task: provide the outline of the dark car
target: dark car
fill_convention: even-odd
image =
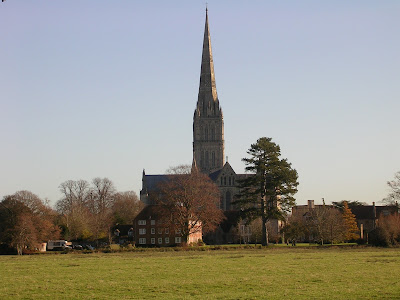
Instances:
[[[84,245],[83,248],[83,249],[88,250],[92,250],[96,249],[92,246],[87,244],[88,245]]]

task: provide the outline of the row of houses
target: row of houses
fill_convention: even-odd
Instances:
[[[180,245],[187,242],[183,240],[181,229],[177,228],[173,223],[167,222],[161,217],[156,205],[147,205],[137,216],[131,225],[117,225],[114,229],[114,238],[117,243],[131,243],[137,246],[156,247],[164,247]],[[244,242],[251,242],[252,233],[253,228],[240,221],[239,211],[233,211],[225,212],[226,218],[215,231],[203,235],[201,228],[189,234],[187,243],[192,244],[203,240],[208,244],[224,244]],[[391,214],[399,213],[398,206],[394,205],[384,206],[378,206],[374,203],[371,205],[361,205],[352,207],[351,209],[356,218],[358,227],[360,230],[360,238],[365,240],[368,238],[368,234],[378,226],[378,220],[380,216],[387,216]],[[317,209],[323,205],[315,205],[313,200],[308,200],[307,205],[300,205],[292,207],[292,215],[304,216],[314,209]],[[279,226],[270,226],[271,236],[279,236],[284,223],[280,221]],[[272,222],[271,225],[277,225],[278,222]]]
[[[379,226],[378,221],[381,216],[387,216],[400,213],[398,204],[392,205],[377,206],[374,201],[372,205],[356,205],[351,207],[351,210],[354,215],[357,222],[357,226],[359,229],[359,238],[364,240],[368,240],[368,234]],[[307,205],[301,205],[293,207],[292,212],[292,216],[305,217],[309,214],[315,209],[320,209],[325,205],[315,205],[314,200],[308,200]]]

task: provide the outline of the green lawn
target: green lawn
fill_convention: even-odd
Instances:
[[[154,299],[300,299],[400,299],[400,249],[350,248],[296,248],[272,247],[267,249],[161,252],[137,252],[90,254],[39,255],[25,256],[0,256],[0,299]]]

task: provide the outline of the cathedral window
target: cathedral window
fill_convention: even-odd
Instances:
[[[223,183],[223,178],[221,176],[220,180],[220,184],[222,187]]]
[[[204,136],[204,140],[208,140],[208,127],[205,127],[204,133],[205,132]]]
[[[209,153],[207,150],[205,153],[205,164],[203,165],[208,166],[209,166]]]
[[[212,165],[214,168],[215,164],[215,153],[213,150],[212,155]]]
[[[226,182],[226,177],[224,177],[224,184],[226,187],[226,184],[227,180]]]
[[[205,151],[201,151],[200,166],[204,166],[205,157],[204,152]]]
[[[236,178],[232,177],[232,185],[235,185],[235,179]]]
[[[230,210],[231,208],[231,195],[230,191],[227,191],[226,194],[226,210]]]
[[[231,186],[231,177],[228,178],[229,182],[229,186]]]
[[[211,140],[215,141],[213,140],[215,140],[215,128],[213,127],[211,127]]]

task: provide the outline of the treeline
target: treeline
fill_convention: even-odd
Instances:
[[[95,241],[110,239],[110,228],[117,224],[132,224],[132,220],[142,208],[142,204],[134,191],[118,192],[110,179],[106,178],[94,178],[91,183],[85,180],[69,180],[60,184],[59,188],[62,195],[61,199],[57,201],[54,208],[50,206],[48,201],[41,199],[30,191],[19,191],[11,195],[4,196],[0,204],[0,244],[2,248],[16,249],[20,255],[23,251],[37,249],[41,243],[46,242],[51,239],[57,239]]]
[[[355,216],[351,211],[351,207],[357,206],[366,204],[355,201],[348,203],[345,200],[340,202],[334,202],[333,205],[325,205],[317,206],[303,215],[295,214],[288,218],[288,223],[283,229],[286,238],[299,241],[317,242],[321,244],[328,243],[353,242],[362,243],[366,243],[377,246],[395,246],[400,245],[400,215],[398,209],[397,203],[392,203],[392,207],[397,207],[397,211],[395,210],[391,213],[387,215],[381,214],[372,222],[375,222],[374,228],[368,232],[361,238],[360,228],[358,228]]]
[[[315,242],[322,244],[327,243],[335,243],[347,241],[355,241],[360,239],[360,233],[355,216],[351,211],[346,200],[335,205],[320,205],[311,209],[304,214],[293,214],[288,220],[288,224],[284,227],[283,231],[288,239],[300,241],[299,240]]]

